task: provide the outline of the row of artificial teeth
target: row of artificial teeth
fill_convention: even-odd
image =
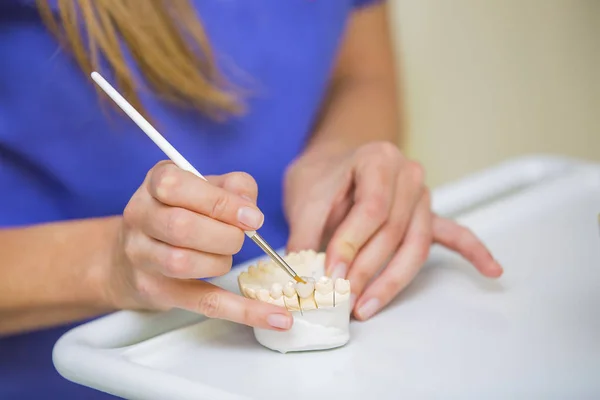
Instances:
[[[292,253],[286,256],[285,259],[286,263],[297,270],[308,267],[311,271],[298,271],[301,275],[313,273],[312,268],[316,264],[324,264],[325,253],[317,253],[311,250],[304,250],[297,253]],[[270,276],[283,272],[272,260],[259,260],[256,265],[250,265],[246,273],[242,272],[242,279],[259,279],[265,276]]]
[[[334,282],[331,278],[324,276],[317,281],[313,278],[307,277],[303,277],[306,283],[297,283],[290,281],[283,285],[279,283],[273,283],[270,289],[260,288],[262,289],[245,288],[244,293],[247,297],[269,303],[285,307],[290,310],[308,310],[320,308],[335,307],[336,305],[349,300],[350,292],[350,281],[338,277]]]

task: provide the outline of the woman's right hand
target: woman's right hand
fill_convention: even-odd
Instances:
[[[225,275],[232,267],[232,255],[240,250],[245,238],[245,231],[258,229],[263,224],[263,216],[255,204],[258,192],[256,182],[248,174],[236,173],[206,177],[207,182],[167,161],[162,161],[153,167],[124,210],[120,231],[115,245],[113,266],[110,272],[107,296],[117,308],[166,310],[172,308],[179,308],[199,313],[211,318],[223,319],[251,326],[279,330],[288,330],[292,324],[291,314],[284,308],[240,296],[198,279]]]

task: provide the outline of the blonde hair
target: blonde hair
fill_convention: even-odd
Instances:
[[[213,118],[221,119],[228,114],[241,112],[243,108],[235,92],[218,71],[207,35],[199,18],[189,0],[58,0],[58,19],[54,15],[47,0],[36,0],[41,17],[49,28],[67,48],[71,50],[78,64],[88,76],[94,70],[98,70],[101,55],[115,75],[116,84],[125,97],[143,114],[148,118],[138,95],[139,90],[134,80],[132,72],[126,63],[125,54],[129,54],[136,63],[145,79],[157,95],[163,99],[184,107],[192,107]],[[84,33],[79,30],[82,21],[85,28]],[[84,34],[87,34],[87,50],[84,42]]]

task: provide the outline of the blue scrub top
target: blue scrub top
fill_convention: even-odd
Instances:
[[[48,33],[37,14],[34,0],[0,0],[0,228],[54,221],[120,214],[150,168],[166,156],[126,117],[112,112],[109,120],[101,108],[94,88],[69,55],[60,50],[55,38]],[[222,124],[214,123],[197,113],[185,111],[163,104],[149,94],[141,98],[150,113],[160,121],[160,131],[202,174],[221,174],[233,171],[247,171],[257,180],[259,187],[259,206],[265,214],[265,223],[260,233],[275,246],[284,246],[287,238],[287,227],[282,208],[282,176],[287,164],[301,152],[323,95],[345,24],[354,8],[366,5],[374,0],[274,0],[229,1],[196,0],[195,4],[210,37],[224,68],[231,62],[251,78],[255,95],[249,101],[249,114]],[[59,376],[52,365],[51,350],[59,336],[76,325],[69,325],[0,339],[0,399],[108,399],[113,397],[70,382]],[[247,243],[233,261],[240,262],[261,254],[256,246]]]

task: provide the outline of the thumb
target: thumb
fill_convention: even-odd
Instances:
[[[230,292],[205,281],[197,280],[169,280],[164,288],[167,294],[165,300],[170,306],[198,313],[210,318],[222,319],[249,326],[280,331],[285,331],[291,328],[293,321],[292,315],[286,308],[247,298]]]

